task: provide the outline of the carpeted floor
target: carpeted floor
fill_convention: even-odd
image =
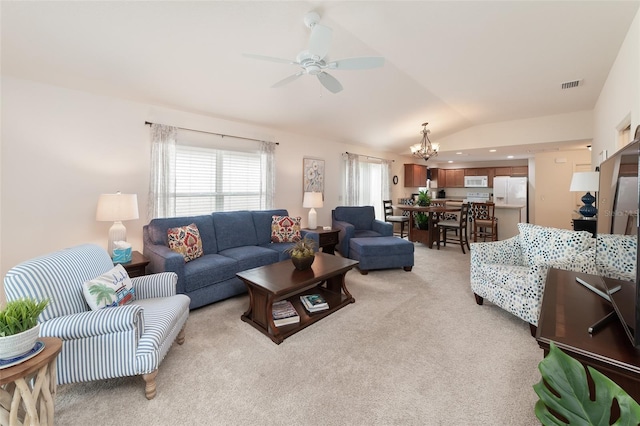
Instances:
[[[63,425],[292,425],[537,425],[534,408],[537,397],[531,386],[541,379],[537,367],[543,353],[529,333],[529,325],[489,303],[477,306],[469,286],[469,254],[463,255],[455,245],[432,251],[417,243],[416,248],[416,265],[411,273],[400,270],[373,271],[364,276],[353,270],[347,274],[347,287],[357,301],[277,345],[239,318],[249,304],[247,295],[214,304],[191,312],[184,346],[174,345],[161,365],[157,378],[158,394],[154,400],[145,400],[143,380],[139,377],[59,386],[56,401],[56,425]]]

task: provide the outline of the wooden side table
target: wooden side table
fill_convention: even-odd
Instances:
[[[326,230],[319,228],[312,230],[305,227],[305,231],[306,231],[318,234],[319,238],[319,249],[322,249],[322,252],[329,254],[335,254],[335,248],[338,243],[338,237],[340,230]]]
[[[26,424],[33,425],[54,425],[54,399],[57,385],[56,372],[56,358],[62,347],[62,342],[59,338],[47,337],[38,338],[45,344],[45,348],[36,356],[12,367],[0,370],[0,425],[9,426]]]
[[[122,265],[125,269],[130,277],[135,277],[142,276],[146,275],[145,267],[149,264],[150,260],[148,259],[138,251],[132,251],[132,260],[126,263],[122,263]]]

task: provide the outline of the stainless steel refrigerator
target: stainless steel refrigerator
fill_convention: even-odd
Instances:
[[[527,206],[527,197],[528,185],[526,177],[517,177],[500,176],[494,177],[493,184],[493,198],[496,205],[518,205]]]

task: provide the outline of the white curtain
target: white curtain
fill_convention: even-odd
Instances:
[[[359,202],[359,184],[360,176],[359,157],[357,154],[347,153],[347,157],[345,163],[345,187],[346,191],[345,196],[345,206],[357,206]]]
[[[392,160],[386,160],[381,160],[382,164],[381,183],[382,183],[381,188],[381,196],[383,201],[391,199],[391,186]]]
[[[264,200],[265,205],[261,206],[264,209],[271,209],[274,207],[275,187],[275,153],[276,143],[263,141],[260,148],[261,156],[261,162],[263,173],[263,191],[265,195]]]
[[[175,202],[176,181],[175,176],[175,156],[177,133],[177,128],[160,124],[151,124],[151,167],[148,201],[148,219],[175,216],[176,209]]]

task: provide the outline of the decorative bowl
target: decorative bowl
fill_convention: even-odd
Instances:
[[[313,263],[315,259],[315,256],[310,256],[306,257],[293,257],[291,258],[292,262],[297,270],[305,270],[310,268]]]
[[[36,324],[38,325],[20,333],[4,337],[0,337],[0,359],[5,359],[12,358],[30,351],[34,346],[38,337],[39,337],[40,324]]]

